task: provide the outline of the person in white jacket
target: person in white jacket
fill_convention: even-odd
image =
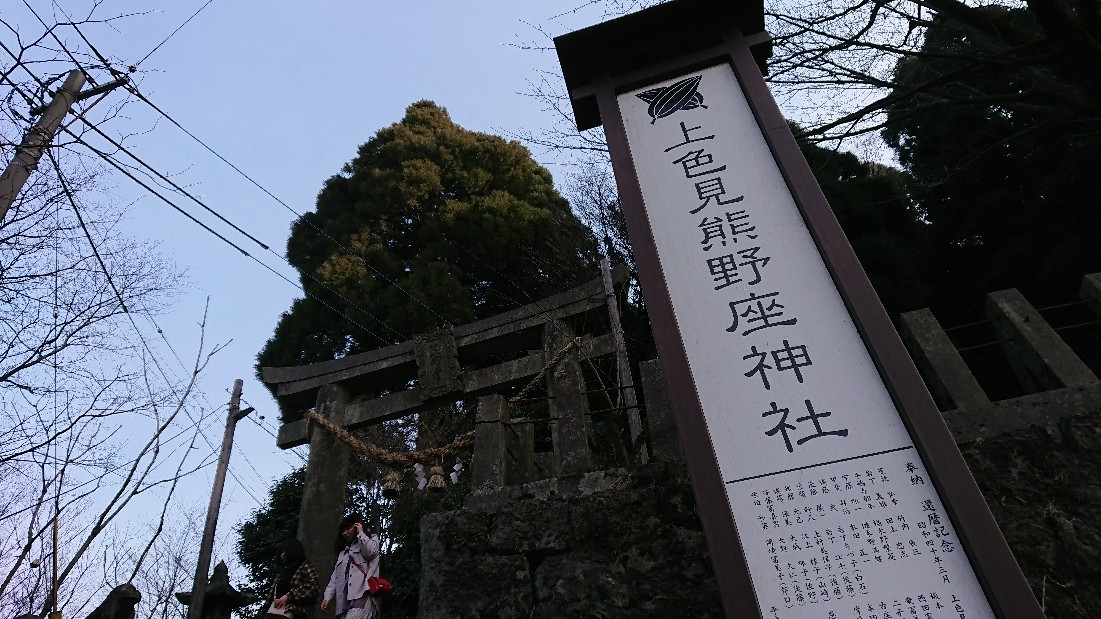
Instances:
[[[334,612],[339,619],[377,619],[380,610],[378,600],[370,595],[368,579],[379,576],[379,538],[375,535],[365,533],[361,516],[351,515],[341,521],[335,544],[338,555],[336,563],[321,603],[321,611],[328,613],[331,599],[335,606]]]

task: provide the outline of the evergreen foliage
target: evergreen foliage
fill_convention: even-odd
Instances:
[[[1101,255],[1092,236],[1101,222],[1101,212],[1093,206],[1093,169],[1101,144],[1089,95],[1097,89],[1087,72],[1070,70],[1054,61],[1047,66],[1026,68],[1011,61],[975,70],[973,59],[989,53],[990,41],[969,24],[939,15],[928,29],[921,55],[901,61],[895,69],[900,93],[909,85],[926,84],[943,75],[958,75],[952,87],[901,99],[888,108],[888,127],[884,134],[910,176],[909,189],[921,218],[928,224],[923,257],[930,269],[926,279],[933,290],[929,305],[946,317],[965,309],[973,313],[987,292],[1016,286],[1038,304],[1067,296],[1084,273],[1101,270]],[[995,7],[983,8],[984,19],[1006,31],[1040,37],[1041,29],[1032,10]]]
[[[896,318],[900,312],[924,307],[930,300],[931,291],[926,282],[927,273],[924,257],[929,227],[922,222],[907,193],[906,178],[899,170],[884,165],[861,161],[853,154],[827,149],[810,143],[801,143],[801,150],[889,315]]]
[[[423,100],[410,106],[401,122],[380,130],[337,175],[328,180],[319,195],[316,209],[293,224],[287,252],[289,261],[299,270],[306,297],[295,301],[258,357],[257,368],[289,366],[334,359],[380,347],[440,327],[444,321],[458,325],[495,315],[599,277],[597,242],[553,186],[551,176],[520,143],[462,129],[436,104]],[[408,473],[398,500],[381,499],[382,467],[353,458],[347,490],[347,511],[374,512],[383,524],[383,574],[395,582],[396,592],[387,603],[388,617],[416,616],[420,564],[419,520],[428,512],[459,507],[469,487],[469,472],[440,494],[415,490]],[[261,593],[273,577],[272,548],[297,532],[304,472],[299,470],[276,483],[265,506],[239,527],[238,556],[251,573],[250,589]],[[367,429],[366,440],[394,451],[443,444],[474,425],[472,411],[459,402],[451,409],[437,410]],[[301,415],[282,402],[284,422]],[[323,580],[332,566],[315,566]]]
[[[252,518],[237,526],[238,535],[236,552],[241,564],[249,570],[251,578],[249,583],[241,587],[242,591],[253,593],[262,599],[279,573],[275,555],[278,545],[283,541],[297,536],[299,521],[299,510],[303,494],[304,468],[299,468],[278,481],[269,490],[268,505],[252,514]],[[319,569],[319,574],[323,574],[325,569]]]
[[[458,325],[494,315],[596,277],[597,245],[590,231],[574,217],[567,202],[553,187],[551,175],[517,142],[466,130],[453,123],[445,110],[426,100],[411,104],[402,121],[379,131],[337,175],[328,180],[319,195],[316,209],[294,223],[287,249],[288,260],[300,271],[302,286],[309,296],[298,300],[282,316],[273,335],[258,356],[258,366],[291,366],[343,357],[407,339],[448,323]],[[352,320],[341,318],[327,304]]]

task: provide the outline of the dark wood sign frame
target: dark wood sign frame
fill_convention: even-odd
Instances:
[[[994,612],[1003,619],[1044,617],[938,410],[837,221],[762,77],[771,45],[763,30],[763,6],[756,0],[741,4],[711,0],[678,0],[554,39],[580,130],[603,125],[650,318],[653,327],[726,614],[731,617],[762,617],[749,573],[673,311],[672,302],[643,205],[643,199],[616,95],[703,68],[727,63],[741,85],[762,133],[850,314],[922,458]]]

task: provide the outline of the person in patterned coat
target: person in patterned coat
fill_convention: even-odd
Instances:
[[[292,538],[280,543],[277,552],[277,559],[283,568],[265,603],[263,619],[275,619],[285,617],[292,619],[308,619],[311,608],[319,596],[319,583],[316,570],[305,558],[305,551],[302,543],[298,539]]]

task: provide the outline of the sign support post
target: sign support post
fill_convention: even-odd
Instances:
[[[644,292],[726,614],[731,617],[871,619],[889,610],[892,616],[1039,618],[1043,615],[937,409],[838,224],[764,82],[762,72],[770,49],[760,1],[677,0],[554,39],[580,130],[603,125]]]

